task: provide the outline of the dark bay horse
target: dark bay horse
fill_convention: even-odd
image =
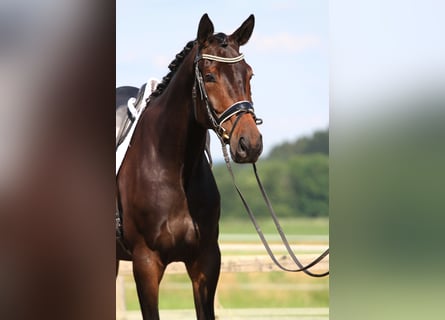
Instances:
[[[132,260],[138,296],[144,319],[158,319],[158,289],[166,266],[173,261],[183,261],[192,282],[197,319],[214,319],[214,297],[220,270],[220,252],[218,244],[218,225],[220,214],[220,196],[209,164],[204,154],[207,130],[214,130],[221,141],[229,145],[232,159],[239,163],[255,163],[262,151],[262,138],[257,126],[252,103],[250,82],[253,72],[238,49],[250,39],[254,26],[253,14],[231,35],[220,33],[214,34],[214,27],[206,13],[200,20],[196,40],[189,42],[168,67],[171,71],[151,94],[149,104],[143,112],[137,125],[125,158],[117,177],[117,189],[118,207],[122,217],[123,231],[121,241],[126,249],[117,244],[117,260]]]

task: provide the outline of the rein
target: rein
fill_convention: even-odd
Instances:
[[[257,171],[256,165],[252,164],[255,175],[258,185],[278,232],[287,251],[298,268],[296,269],[290,269],[285,267],[277,260],[270,247],[254,215],[245,198],[236,183],[234,174],[230,163],[230,159],[225,145],[221,139],[222,148],[226,165],[232,179],[232,182],[259,236],[267,252],[271,259],[281,270],[289,272],[303,272],[308,275],[314,277],[323,277],[328,275],[329,271],[322,273],[313,273],[308,270],[323,260],[329,253],[329,248],[322,253],[321,255],[305,266],[301,263],[292,250],[286,237],[279,222],[276,214],[266,193]]]

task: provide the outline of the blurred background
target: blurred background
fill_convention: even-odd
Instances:
[[[445,257],[442,245],[445,239],[443,228],[445,224],[444,187],[443,189],[445,154],[445,101],[444,97],[445,73],[445,42],[441,40],[444,28],[442,14],[445,10],[445,2],[437,1],[391,1],[332,1],[330,7],[330,69],[331,73],[330,116],[330,193],[331,293],[330,316],[334,319],[441,319],[444,310],[445,284],[443,274]]]

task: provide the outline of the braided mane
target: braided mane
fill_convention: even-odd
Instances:
[[[170,63],[168,67],[170,71],[167,75],[163,77],[162,81],[158,84],[155,90],[151,93],[150,98],[155,97],[161,95],[170,82],[176,71],[187,55],[191,50],[195,44],[197,42],[195,41],[189,41],[181,52],[176,55],[174,60]]]

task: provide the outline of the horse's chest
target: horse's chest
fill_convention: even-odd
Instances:
[[[188,254],[193,252],[199,247],[199,227],[188,214],[170,217],[163,222],[160,226],[159,233],[155,241],[155,245],[160,252],[169,257],[169,260],[179,260],[183,259],[184,254]]]

